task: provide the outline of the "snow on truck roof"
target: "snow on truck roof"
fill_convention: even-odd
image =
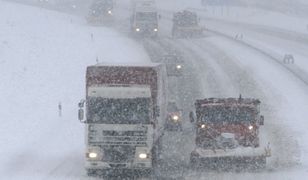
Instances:
[[[251,105],[255,106],[260,104],[261,103],[259,99],[247,98],[207,98],[205,99],[197,100],[195,104],[196,106],[200,106],[202,107],[210,105]]]
[[[88,96],[95,97],[114,98],[149,98],[151,97],[151,93],[150,86],[142,86],[135,85],[131,86],[95,86],[89,87],[88,94]]]
[[[162,64],[160,63],[97,63],[99,64],[88,66],[89,67],[155,67],[162,66]]]
[[[137,12],[157,12],[157,10],[156,5],[154,1],[137,1],[139,2],[135,2],[134,5],[134,11]]]

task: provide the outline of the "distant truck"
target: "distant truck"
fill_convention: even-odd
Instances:
[[[173,38],[177,38],[196,37],[200,37],[203,33],[204,29],[203,28],[199,26],[199,21],[200,21],[196,13],[186,10],[178,12],[177,12],[173,14],[173,19],[172,36]]]
[[[174,76],[178,77],[183,75],[184,63],[183,57],[177,54],[167,54],[162,57],[160,62],[166,65],[167,75],[170,76]]]
[[[116,171],[130,172],[141,176],[150,174],[155,166],[160,155],[161,147],[161,138],[163,134],[163,128],[166,115],[166,92],[165,79],[166,73],[163,65],[157,64],[149,65],[97,65],[87,67],[86,80],[86,99],[79,102],[79,120],[85,123],[86,131],[86,140],[85,167],[89,176],[94,175],[102,176],[111,174]]]
[[[182,110],[177,106],[176,102],[169,102],[167,108],[168,116],[167,114],[167,119],[165,123],[165,130],[170,131],[181,131],[183,130],[182,125],[183,121]]]
[[[195,149],[191,152],[190,161],[192,167],[205,167],[217,169],[240,167],[244,167],[256,169],[265,168],[266,164],[266,158],[271,155],[269,145],[261,146],[259,138],[259,132],[260,126],[264,124],[264,118],[260,114],[260,101],[257,99],[243,98],[211,98],[198,100],[195,102],[196,114],[196,118],[193,112],[190,113],[190,120],[195,123],[196,130]]]
[[[92,24],[99,23],[108,22],[112,20],[113,19],[113,15],[114,1],[112,0],[93,0],[93,1],[89,9],[89,14],[87,18],[88,23]]]
[[[159,17],[157,9],[154,1],[134,1],[132,9],[131,22],[131,30],[135,36],[136,35],[143,37],[157,37],[158,35],[158,30],[159,32],[158,25]]]

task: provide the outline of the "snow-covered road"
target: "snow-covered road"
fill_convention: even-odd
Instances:
[[[185,118],[192,107],[194,99],[208,97],[236,97],[240,94],[246,97],[260,98],[262,102],[262,112],[266,118],[266,124],[262,130],[262,140],[271,142],[274,156],[269,159],[269,168],[264,172],[242,172],[238,173],[226,172],[209,172],[193,171],[188,168],[188,158],[193,145],[194,136],[189,121],[184,122],[184,132],[167,132],[164,138],[164,161],[161,168],[161,179],[261,179],[304,179],[308,174],[308,160],[307,127],[308,103],[307,85],[269,57],[239,42],[211,33],[201,39],[185,39],[173,40],[169,38],[171,25],[170,19],[162,19],[160,38],[155,40],[135,41],[127,37],[127,30],[123,24],[116,27],[124,33],[120,33],[108,28],[87,26],[84,20],[72,16],[0,1],[0,87],[1,121],[0,151],[4,156],[0,156],[0,174],[2,179],[97,179],[87,177],[83,168],[84,137],[82,124],[77,121],[77,102],[84,97],[84,81],[85,67],[96,63],[111,62],[125,63],[154,61],[163,54],[175,51],[183,55],[185,62],[184,76],[179,83],[180,87],[179,91],[185,112]],[[297,64],[304,71],[308,70],[306,59],[308,58],[306,41],[298,41],[271,29],[262,30],[248,26],[241,31],[249,41],[258,44],[273,53],[289,52],[295,54]],[[211,26],[221,29],[232,28],[231,34],[240,30],[228,23],[211,22]],[[58,108],[59,102],[62,107],[62,117],[59,116]],[[118,21],[123,22],[127,17],[122,14]],[[166,0],[166,6],[171,2]]]

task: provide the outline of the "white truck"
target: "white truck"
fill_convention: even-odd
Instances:
[[[93,0],[93,1],[89,9],[89,14],[87,17],[87,19],[88,23],[92,24],[101,23],[107,23],[112,21],[113,19],[114,1],[115,0]]]
[[[136,35],[138,35],[144,37],[157,37],[159,29],[158,28],[158,23],[159,17],[155,2],[153,1],[133,1],[132,7],[131,24],[131,31]]]
[[[159,158],[161,147],[161,140],[163,133],[163,127],[166,116],[166,90],[165,81],[166,71],[163,65],[159,64],[144,65],[97,65],[87,67],[86,80],[86,99],[79,102],[79,120],[85,124],[86,130],[86,140],[85,165],[88,175],[94,175],[103,176],[107,174],[111,175],[118,171],[142,176],[151,174],[156,163]]]

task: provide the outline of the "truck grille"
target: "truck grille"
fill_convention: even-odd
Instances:
[[[102,133],[101,143],[111,145],[130,145],[141,146],[145,146],[147,145],[146,140],[147,142],[147,132],[143,130],[144,131],[114,131],[104,130]]]
[[[106,146],[102,147],[104,156],[103,157],[103,161],[107,162],[118,163],[123,163],[132,162],[135,156],[135,146],[126,146],[120,145],[122,146]],[[115,166],[121,164],[114,164]]]

